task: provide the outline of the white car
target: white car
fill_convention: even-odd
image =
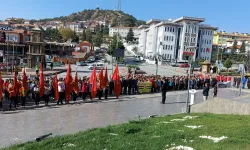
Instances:
[[[104,68],[104,64],[102,63],[98,63],[96,64],[92,64],[89,66],[88,67],[89,70],[93,70],[94,68],[95,66],[96,68],[96,70],[101,70],[99,69]]]

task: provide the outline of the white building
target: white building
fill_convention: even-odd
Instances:
[[[68,28],[69,28],[73,31],[74,31],[78,34],[83,32],[83,23],[79,22],[70,22],[72,23],[67,23],[65,27]]]
[[[186,17],[182,17],[177,19],[171,20],[173,19],[166,20],[152,19],[145,25],[138,27],[140,29],[139,40],[139,48],[140,52],[144,54],[147,57],[161,56],[163,60],[164,59],[174,61],[172,60],[183,61],[189,58],[184,54],[192,52],[194,54],[192,58],[193,60],[201,58],[208,60],[211,60],[212,49],[213,31],[218,29],[216,27],[212,27],[208,25],[200,24],[206,20],[202,18]]]
[[[134,34],[134,38],[137,39],[139,38],[140,30],[138,27],[112,27],[109,29],[109,36],[113,37],[115,34],[116,36],[119,31],[119,35],[124,38],[126,38],[128,33],[130,29],[131,28],[132,28]]]

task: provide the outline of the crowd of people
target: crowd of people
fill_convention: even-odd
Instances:
[[[126,95],[143,94],[138,86],[142,82],[146,82],[151,83],[151,93],[162,92],[163,96],[163,103],[165,103],[166,95],[165,97],[167,91],[172,91],[187,90],[189,84],[189,89],[202,89],[205,87],[212,87],[216,86],[217,81],[215,78],[199,76],[192,76],[189,81],[187,76],[176,76],[168,77],[152,75],[139,75],[129,74],[125,76],[120,76],[120,82],[121,88],[120,95]],[[1,100],[0,107],[2,107],[2,101],[4,100],[9,101],[9,109],[12,109],[12,107],[17,108],[20,103],[21,107],[25,107],[28,100],[36,105],[40,105],[40,101],[44,101],[45,105],[49,105],[50,100],[55,101],[55,95],[54,91],[55,87],[53,77],[49,77],[45,79],[44,89],[44,93],[41,97],[40,92],[39,76],[33,78],[29,77],[27,83],[28,87],[26,89],[20,77],[17,82],[18,91],[15,93],[14,86],[14,79],[9,79],[5,80],[3,84],[3,91],[4,95]],[[79,77],[77,83],[72,82],[79,89],[73,88],[70,98],[66,98],[66,83],[65,85],[66,80],[63,78],[59,78],[57,85],[59,96],[58,100],[56,100],[58,105],[66,103],[69,103],[69,100],[76,102],[77,98],[81,98],[84,102],[88,99],[93,100],[92,85],[89,77]],[[97,77],[97,92],[95,97],[101,100],[103,96],[107,100],[109,96],[113,96],[114,92],[115,84],[111,77],[109,77],[109,80],[106,85],[101,87],[100,81]]]

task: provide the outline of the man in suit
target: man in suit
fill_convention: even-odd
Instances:
[[[165,77],[164,80],[163,78],[164,82],[162,86],[162,104],[165,104],[166,96],[167,91],[168,87],[168,81]]]

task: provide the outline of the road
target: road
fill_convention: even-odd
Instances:
[[[125,59],[127,65],[137,65],[139,66],[141,70],[145,71],[148,75],[155,74],[156,72],[156,65],[149,64],[145,63],[136,64],[134,61],[134,58],[130,56],[126,56]],[[174,68],[170,66],[158,66],[158,75],[166,76],[181,75],[185,75],[183,69]],[[91,74],[92,72],[93,71],[88,69],[88,66],[81,66],[71,65],[72,71],[72,76],[74,76],[76,70],[78,72],[78,76],[81,77],[87,76],[88,78]],[[120,74],[124,74],[123,75],[127,73],[127,68],[125,67],[119,67]],[[112,66],[106,63],[105,62],[105,66],[107,66],[108,70],[108,74],[111,75],[112,73]],[[58,73],[58,77],[62,77],[65,78],[66,76],[66,72],[63,73],[59,74]],[[107,56],[107,60],[111,62],[111,57],[109,56]],[[113,71],[115,68],[115,66],[113,66]],[[180,71],[178,73],[178,70],[182,70]],[[98,61],[101,62],[103,61]],[[98,70],[97,73],[99,72]]]
[[[97,103],[90,103],[70,105],[57,106],[45,107],[28,110],[20,110],[8,112],[2,112],[0,115],[1,124],[0,137],[0,148],[8,146],[12,144],[21,143],[33,140],[39,136],[50,133],[54,136],[73,133],[84,130],[96,127],[101,127],[113,124],[118,124],[126,122],[139,116],[142,118],[146,118],[150,115],[165,115],[179,113],[185,111],[186,91],[180,91],[176,92],[167,92],[167,100],[165,105],[160,104],[161,99],[160,94],[137,95],[133,95],[129,97],[119,99],[120,101],[115,100],[105,101],[101,101]],[[237,97],[238,93],[227,89],[220,89],[217,97],[231,97],[229,98]],[[195,102],[198,103],[202,101],[201,91],[200,90],[196,97]]]

